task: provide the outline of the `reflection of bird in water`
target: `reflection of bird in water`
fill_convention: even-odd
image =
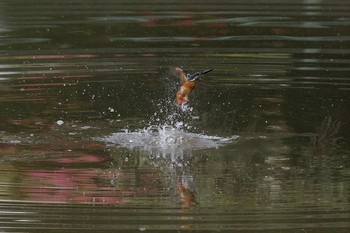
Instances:
[[[185,74],[183,70],[180,68],[176,68],[177,75],[178,75],[181,81],[181,86],[176,95],[176,103],[180,105],[185,103],[188,101],[188,97],[191,92],[196,86],[201,77],[213,70],[214,69],[208,69],[204,71],[200,72],[197,72],[193,74]]]
[[[177,188],[180,194],[181,199],[182,207],[187,208],[194,205],[198,204],[195,197],[194,193],[180,181],[180,182],[177,183]]]

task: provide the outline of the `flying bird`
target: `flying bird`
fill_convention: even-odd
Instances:
[[[180,68],[175,68],[176,72],[179,77],[181,82],[181,86],[176,95],[176,104],[181,105],[187,102],[188,102],[188,98],[191,92],[196,86],[201,77],[213,70],[214,69],[208,69],[200,72],[196,72],[192,74],[185,74],[183,70]]]

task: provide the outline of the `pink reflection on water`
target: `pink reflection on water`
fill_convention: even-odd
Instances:
[[[67,164],[78,163],[86,162],[88,163],[99,162],[104,161],[104,159],[100,157],[90,154],[86,154],[76,158],[59,158],[55,160],[59,163],[69,163]]]
[[[158,170],[144,170],[105,168],[96,166],[102,162],[105,164],[106,157],[96,155],[87,153],[77,155],[73,153],[66,157],[56,158],[51,160],[54,164],[44,165],[48,168],[32,169],[25,172],[23,191],[26,200],[32,201],[45,202],[79,203],[86,204],[124,204],[132,202],[133,198],[138,197],[158,197],[161,189],[159,186],[162,178]]]
[[[115,188],[112,186],[104,186],[103,181],[101,185],[98,181],[102,179],[99,169],[89,168],[91,169],[63,169],[54,170],[50,171],[46,170],[35,171],[28,173],[29,182],[33,185],[26,189],[26,198],[32,201],[55,202],[91,203],[98,204],[122,204],[128,202],[127,198],[123,197],[120,192],[115,192]]]
[[[121,58],[121,57],[125,57],[127,55],[123,54],[114,54],[114,57]]]
[[[196,22],[192,19],[190,20],[182,20],[177,22],[176,24],[177,26],[188,27],[195,26]]]
[[[56,54],[52,55],[48,54],[47,55],[43,54],[44,55],[34,55],[33,54],[32,59],[59,59],[76,58],[93,58],[98,56],[94,54]]]

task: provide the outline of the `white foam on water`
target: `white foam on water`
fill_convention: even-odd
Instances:
[[[209,136],[209,135],[187,132],[181,128],[182,124],[180,122],[177,127],[167,125],[159,126],[150,126],[141,130],[137,130],[132,132],[127,131],[114,133],[99,139],[111,145],[114,145],[132,150],[133,149],[137,149],[146,152],[158,155],[181,155],[186,151],[200,150],[201,149],[217,148],[231,142],[239,136],[227,137]]]

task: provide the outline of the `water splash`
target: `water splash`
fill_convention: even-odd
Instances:
[[[209,135],[187,132],[181,122],[177,122],[178,127],[174,127],[169,125],[165,125],[157,126],[153,125],[143,129],[130,132],[128,131],[113,133],[101,139],[110,145],[115,145],[132,150],[140,150],[157,156],[161,155],[164,156],[168,155],[175,156],[175,155],[180,156],[189,151],[213,148],[217,148],[232,141],[239,136],[228,137],[210,136]]]
[[[175,104],[175,96],[177,85],[175,80],[169,76],[163,77],[164,87],[164,93],[160,93],[161,98],[155,100],[154,103],[158,110],[151,115],[147,126],[141,129],[137,129],[132,131],[126,130],[114,133],[99,139],[112,146],[117,146],[131,150],[136,150],[157,156],[165,156],[169,155],[173,158],[180,158],[187,152],[191,154],[194,150],[217,148],[226,144],[237,138],[239,136],[226,137],[212,136],[201,133],[195,133],[190,131],[197,130],[201,130],[191,125],[193,122],[200,118],[192,106],[186,104],[179,106]]]

